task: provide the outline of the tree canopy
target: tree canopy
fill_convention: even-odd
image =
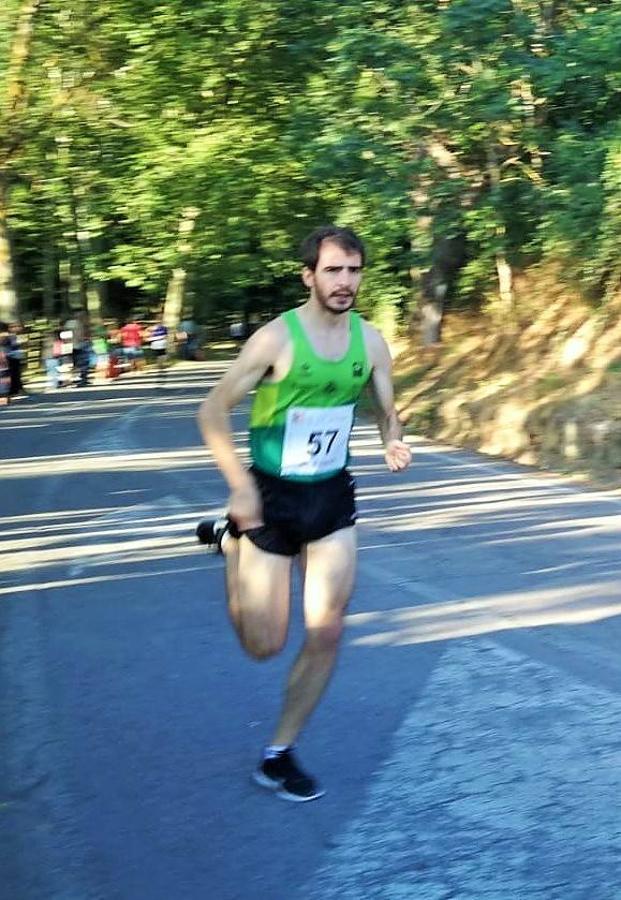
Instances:
[[[550,259],[596,303],[618,284],[621,221],[621,3],[576,0],[345,0],[331,6],[315,0],[211,0],[152,2],[145,0],[6,0],[0,18],[0,318],[55,314],[85,303],[99,315],[154,309],[166,299],[176,317],[188,306],[199,318],[277,310],[300,296],[296,247],[306,231],[329,220],[354,227],[369,244],[370,263],[361,304],[367,314],[407,323],[416,309],[477,305],[491,297],[510,311],[515,271]]]

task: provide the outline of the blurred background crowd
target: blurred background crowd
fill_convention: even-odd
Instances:
[[[161,373],[173,358],[187,361],[203,359],[200,328],[190,316],[183,318],[175,330],[169,330],[158,316],[143,320],[131,317],[124,321],[106,320],[93,324],[86,308],[79,308],[63,321],[25,326],[18,322],[0,324],[0,403],[5,404],[28,397],[28,392],[24,383],[26,370],[30,377],[45,375],[45,389],[50,391],[77,386],[83,387],[93,383],[107,383],[125,373],[139,371],[152,363]],[[238,326],[231,326],[234,332]]]

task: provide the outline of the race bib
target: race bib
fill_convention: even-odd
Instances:
[[[285,429],[281,468],[281,475],[293,475],[308,476],[334,471],[345,467],[347,460],[348,442],[353,423],[354,409],[353,404],[328,408],[309,408],[293,407],[288,411]]]

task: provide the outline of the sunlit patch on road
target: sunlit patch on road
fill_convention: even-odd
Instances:
[[[550,900],[553,896],[569,900],[617,900],[621,872],[619,827],[621,700],[617,695],[593,688],[566,674],[486,641],[475,639],[449,645],[429,683],[395,735],[390,755],[371,783],[363,808],[336,839],[324,865],[298,894],[306,900],[359,900],[363,898],[434,900],[452,897],[462,900]]]

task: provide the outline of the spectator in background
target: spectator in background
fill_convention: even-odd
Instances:
[[[143,329],[132,317],[120,330],[121,346],[125,357],[129,365],[130,369],[134,370],[141,367],[143,355],[142,345],[143,341]]]
[[[110,321],[106,324],[107,330],[106,332],[109,352],[113,352],[116,350],[120,350],[121,346],[120,325],[116,322]]]
[[[107,380],[110,359],[109,358],[109,347],[106,327],[101,325],[95,329],[92,344],[92,349],[94,354],[95,376],[98,381],[103,382]]]
[[[198,328],[196,324],[190,316],[185,316],[180,323],[176,336],[179,346],[179,351],[180,357],[184,360],[195,360],[198,347]]]
[[[9,324],[6,345],[6,354],[8,365],[10,385],[9,386],[9,393],[10,397],[16,399],[27,395],[23,385],[22,376],[23,363],[25,355],[23,329],[20,323],[14,323]]]
[[[64,328],[59,332],[60,344],[60,354],[58,367],[59,377],[59,386],[70,386],[73,384],[74,370],[74,356],[73,333],[71,329]]]
[[[72,332],[73,354],[73,366],[78,378],[77,385],[81,387],[89,384],[88,380],[90,364],[91,339],[90,318],[86,309],[82,307],[75,312],[74,316],[67,321],[65,328]]]
[[[42,353],[42,359],[46,370],[47,378],[47,390],[55,390],[59,388],[61,379],[60,366],[63,355],[63,342],[60,336],[60,330],[58,328],[46,335],[43,342]]]
[[[229,332],[231,339],[239,343],[243,342],[247,336],[247,332],[246,327],[244,322],[240,321],[231,324],[229,328]]]
[[[118,322],[110,321],[106,323],[106,334],[108,350],[108,358],[107,379],[112,380],[120,376],[124,369],[126,364],[125,357],[121,341],[121,328]]]
[[[9,389],[10,387],[10,379],[9,366],[7,354],[9,343],[9,328],[6,323],[0,322],[0,405],[8,405],[10,401]]]
[[[158,383],[163,383],[166,375],[166,368],[168,337],[168,331],[165,325],[159,319],[154,325],[150,327],[147,337],[151,351],[155,359],[158,372]]]

